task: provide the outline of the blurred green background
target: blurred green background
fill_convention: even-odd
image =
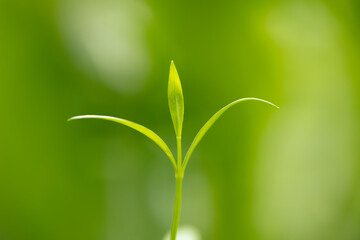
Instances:
[[[241,1],[89,0],[0,0],[0,240],[120,240],[163,239],[171,225],[175,185],[173,170],[169,160],[155,144],[136,132],[114,123],[94,120],[65,122],[70,116],[85,114],[101,114],[122,117],[142,124],[157,132],[175,152],[175,139],[167,102],[167,84],[170,59],[175,61],[182,81],[185,103],[183,143],[185,151],[198,130],[213,113],[226,104],[240,97],[260,97],[281,106],[280,110],[255,102],[246,102],[226,113],[206,135],[191,159],[185,176],[181,225],[195,236],[181,240],[249,239],[256,240],[360,240],[360,150],[359,145],[360,83],[360,2],[356,0],[263,0]]]

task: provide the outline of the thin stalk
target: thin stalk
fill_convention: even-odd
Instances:
[[[176,240],[176,238],[180,217],[181,206],[182,190],[182,184],[184,173],[184,172],[182,168],[182,155],[181,140],[181,136],[177,136],[177,167],[175,171],[176,186],[175,201],[174,212],[172,225],[171,234],[171,240]]]
[[[177,165],[179,169],[177,170],[181,170],[182,164],[182,153],[181,140],[181,136],[177,136],[176,140],[177,138]]]
[[[173,219],[172,227],[171,232],[171,240],[176,240],[177,231],[179,223],[180,217],[181,204],[182,186],[183,177],[181,176],[176,176],[176,186],[175,203]]]

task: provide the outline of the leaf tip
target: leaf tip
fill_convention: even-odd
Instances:
[[[74,116],[68,119],[67,120],[68,122],[79,119],[86,117],[84,116]]]
[[[278,108],[276,109],[280,109],[280,107],[271,102],[261,99],[257,98],[251,98],[253,97],[249,98],[244,98],[244,100],[255,100],[267,103],[267,104],[272,105],[272,106]]]
[[[272,103],[270,104],[278,109],[280,109],[280,107],[275,104]]]
[[[174,71],[177,75],[177,70],[175,64],[173,60],[171,60],[170,67],[170,73],[174,73]]]

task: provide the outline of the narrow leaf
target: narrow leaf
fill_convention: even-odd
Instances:
[[[184,109],[184,102],[181,84],[180,79],[173,61],[171,61],[169,77],[168,88],[168,101],[170,112],[172,119],[176,135],[177,136],[181,136],[182,130],[183,121]]]
[[[192,154],[194,150],[204,136],[210,128],[223,113],[231,107],[241,102],[251,100],[261,101],[276,107],[279,108],[279,107],[272,103],[261,99],[255,98],[242,98],[244,99],[239,99],[227,105],[214,114],[205,124],[199,131],[195,137],[185,157],[184,162],[184,169],[185,169],[190,157]]]
[[[69,119],[68,121],[80,119],[101,119],[105,120],[112,121],[122,124],[131,128],[143,134],[149,138],[159,146],[165,153],[169,158],[176,169],[176,165],[175,160],[169,148],[163,140],[155,133],[151,130],[141,125],[124,119],[106,116],[94,115],[83,115],[81,116],[76,116]]]

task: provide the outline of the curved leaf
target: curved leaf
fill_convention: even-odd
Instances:
[[[141,125],[124,119],[106,116],[96,115],[83,115],[81,116],[76,116],[69,119],[68,121],[80,119],[101,119],[105,120],[112,121],[122,124],[131,128],[143,134],[149,138],[159,146],[165,153],[169,158],[176,169],[176,165],[175,160],[172,154],[172,153],[164,141],[155,133],[151,130]]]
[[[190,157],[192,154],[194,150],[204,136],[210,128],[223,113],[231,107],[241,102],[251,100],[261,101],[276,107],[279,108],[279,107],[272,103],[265,100],[260,99],[256,98],[242,98],[244,99],[239,99],[227,105],[214,114],[204,125],[199,131],[195,137],[185,157],[184,162],[184,169],[185,169]]]
[[[169,77],[168,88],[168,101],[170,112],[172,119],[176,135],[177,136],[181,136],[183,122],[184,108],[184,102],[181,84],[180,79],[173,61],[171,61]]]

